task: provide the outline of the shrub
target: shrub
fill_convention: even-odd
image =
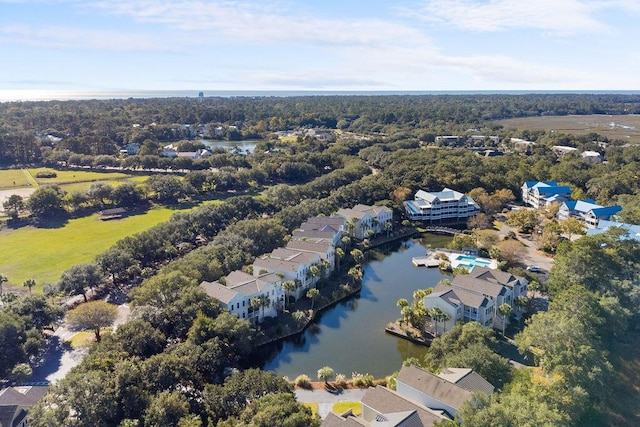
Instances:
[[[46,171],[41,171],[36,173],[36,177],[39,178],[55,178],[57,177],[57,173],[55,171],[45,170]]]
[[[363,374],[355,373],[356,372],[352,373],[352,382],[354,386],[359,387],[369,387],[373,385],[374,381],[374,379],[372,375],[368,374]]]
[[[304,374],[297,376],[294,382],[296,386],[307,389],[311,387],[311,382],[309,376],[308,376]]]
[[[345,388],[347,383],[346,380],[346,376],[343,374],[337,374],[335,378],[335,384],[339,387],[341,388]]]

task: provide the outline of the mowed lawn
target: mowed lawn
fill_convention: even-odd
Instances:
[[[145,213],[130,216],[120,220],[102,221],[97,214],[82,218],[69,220],[67,224],[59,228],[44,228],[26,227],[14,230],[3,229],[0,233],[0,272],[8,277],[9,283],[21,287],[23,282],[30,278],[36,279],[37,285],[36,291],[40,292],[44,284],[56,284],[64,270],[75,264],[93,261],[95,256],[103,252],[123,238],[150,228],[159,223],[166,221],[175,213],[183,210],[164,208],[154,208]]]
[[[21,188],[30,186],[30,183],[21,169],[2,169],[0,172],[0,189],[4,190],[6,189]]]
[[[54,184],[60,185],[83,182],[104,182],[116,180],[124,180],[138,178],[139,175],[132,174],[121,172],[108,171],[103,172],[76,170],[58,170],[50,168],[37,168],[33,169],[29,169],[30,174],[35,178],[39,185]],[[37,178],[37,172],[52,171],[58,175],[54,178]]]

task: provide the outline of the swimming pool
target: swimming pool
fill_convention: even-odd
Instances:
[[[462,266],[468,268],[472,268],[475,266],[479,266],[484,267],[491,268],[493,263],[491,260],[484,259],[472,256],[460,255],[455,258],[458,264],[453,267]]]

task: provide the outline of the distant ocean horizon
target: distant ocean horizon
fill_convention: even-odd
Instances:
[[[125,99],[176,98],[198,98],[201,91],[205,98],[210,97],[285,97],[308,96],[375,96],[408,95],[515,95],[540,94],[605,94],[636,95],[640,94],[640,90],[500,90],[455,90],[433,91],[344,91],[322,90],[185,90],[48,90],[0,90],[0,102],[39,101],[49,101]]]

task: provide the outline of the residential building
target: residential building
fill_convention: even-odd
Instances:
[[[469,276],[478,279],[489,281],[506,287],[510,289],[513,296],[513,300],[520,296],[527,296],[527,290],[528,280],[523,277],[514,275],[510,273],[495,269],[480,266],[476,266],[469,272]]]
[[[594,164],[598,164],[603,162],[603,160],[602,156],[599,152],[595,151],[588,150],[583,152],[580,155],[583,160],[584,161],[588,163]]]
[[[474,392],[483,392],[490,394],[494,391],[490,383],[477,381],[477,377],[469,377],[467,382],[461,380],[470,373],[463,374],[463,371],[449,372],[444,376],[439,376],[412,365],[402,367],[396,379],[396,389],[397,393],[435,411],[442,411],[451,418],[455,417],[457,410],[466,402],[472,398]],[[449,380],[456,379],[457,383]],[[364,402],[363,404],[363,416],[364,414]]]
[[[340,245],[341,239],[346,229],[347,220],[341,216],[331,216],[327,217],[311,217],[292,233],[292,240],[312,241],[315,242],[326,241],[331,243],[334,247]]]
[[[460,136],[450,135],[444,135],[442,136],[436,136],[435,141],[436,145],[444,145],[446,146],[457,145],[462,142],[462,138]]]
[[[587,235],[595,235],[603,233],[613,228],[618,228],[622,231],[621,239],[631,239],[635,240],[640,241],[640,225],[636,225],[612,221],[600,220],[597,228],[589,229],[587,231]]]
[[[48,386],[15,386],[5,388],[0,391],[0,426],[5,427],[26,427],[29,425],[27,413],[30,407],[37,403],[47,392]]]
[[[127,156],[128,155],[136,155],[139,151],[141,146],[137,143],[130,143],[132,144],[128,144],[125,148]]]
[[[383,206],[371,206],[359,204],[349,209],[342,208],[338,210],[337,215],[345,218],[347,222],[347,228],[349,233],[354,237],[361,240],[367,237],[369,231],[375,234],[379,234],[385,231],[389,225],[385,224],[392,224],[393,212],[390,208]]]
[[[209,282],[203,281],[200,285],[209,296],[217,299],[224,304],[229,311],[239,317],[254,322],[262,322],[265,317],[276,317],[279,310],[283,307],[284,297],[284,291],[281,285],[283,280],[279,275],[271,273],[260,274],[256,276],[240,271],[235,271],[226,276],[223,284],[219,282]],[[265,305],[256,310],[250,305],[253,298],[263,299]]]
[[[551,147],[551,150],[559,157],[563,156],[570,153],[577,153],[578,149],[574,147],[557,145]]]
[[[372,426],[386,424],[376,424],[385,421],[391,426],[432,426],[437,422],[452,419],[441,411],[433,410],[420,402],[408,396],[403,395],[399,390],[393,391],[385,387],[378,386],[374,388],[369,388],[361,400],[362,408],[362,419]]]
[[[471,197],[464,194],[448,188],[444,188],[441,192],[430,192],[419,190],[415,195],[414,200],[404,202],[405,213],[408,218],[412,220],[431,221],[454,221],[465,220],[470,217],[476,215],[480,210],[478,205]]]
[[[430,295],[427,295],[423,300],[426,309],[430,309],[438,307],[449,315],[449,319],[441,325],[433,324],[434,332],[444,332],[452,328],[459,321],[467,322],[472,321],[476,321],[487,327],[493,327],[496,308],[495,300],[477,292],[473,292],[462,288],[454,288],[448,285],[438,284]],[[438,326],[438,331],[434,329]]]
[[[256,259],[253,264],[254,277],[258,277],[263,274],[268,273],[274,273],[282,276],[282,281],[286,281],[290,280],[295,281],[300,284],[295,296],[298,298],[303,295],[306,290],[314,285],[320,277],[315,277],[310,274],[311,266],[319,261],[310,262],[305,258],[300,257],[296,260],[292,259],[291,260],[274,258],[268,255],[267,256]],[[316,258],[319,260],[319,256]]]
[[[302,240],[292,240],[287,243],[286,248],[291,250],[311,253],[312,254],[317,254],[320,258],[324,270],[322,275],[327,276],[333,272],[335,268],[335,246],[330,242],[323,240],[316,241]]]
[[[558,186],[557,182],[553,181],[526,181],[521,188],[522,190],[522,199],[524,204],[527,204],[537,209],[541,208],[552,202],[563,202],[571,199],[571,189],[567,186]]]
[[[577,200],[567,201],[562,204],[558,212],[557,217],[560,219],[566,219],[570,217],[575,217],[584,223],[587,228],[597,228],[599,221],[604,220],[609,221],[611,217],[621,211],[621,207],[617,205],[608,206],[604,207],[597,204],[592,199],[587,199],[583,200]]]
[[[438,284],[430,295],[426,296],[423,300],[426,309],[438,307],[448,315],[449,319],[440,325],[433,325],[441,332],[451,329],[457,321],[476,321],[488,327],[501,328],[503,320],[496,313],[499,306],[506,303],[514,309],[516,298],[527,295],[527,289],[528,281],[523,277],[513,275],[509,273],[481,266],[475,266],[467,275],[456,275],[450,284]]]

